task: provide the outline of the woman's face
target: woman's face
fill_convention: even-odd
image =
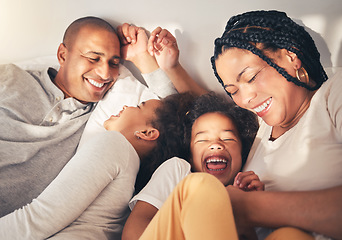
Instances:
[[[225,185],[232,184],[237,173],[240,171],[242,162],[241,156],[242,146],[236,127],[230,118],[220,113],[207,113],[199,117],[194,123],[192,127],[191,140],[190,146],[192,155],[191,162],[193,171],[198,172],[206,172],[215,176]]]
[[[236,48],[231,48],[222,53],[216,61],[216,66],[217,72],[224,84],[226,90],[231,94],[233,99],[236,104],[243,108],[248,109],[254,112],[266,122],[269,126],[288,126],[296,118],[307,96],[307,90],[288,81],[272,67],[271,67],[264,61],[249,51]],[[290,75],[295,76],[295,64],[288,51],[283,48],[274,53],[269,53],[268,57],[274,60],[277,65],[285,69]]]
[[[150,121],[155,117],[155,111],[161,104],[160,100],[153,99],[142,103],[136,107],[130,107],[124,106],[123,110],[121,110],[119,114],[115,116],[114,115],[104,122],[104,126],[106,130],[113,131],[119,131],[125,136],[128,134],[134,134],[135,131],[140,131],[144,129],[148,126]]]

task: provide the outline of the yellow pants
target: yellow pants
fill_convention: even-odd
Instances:
[[[222,240],[237,240],[238,238],[229,196],[225,188],[219,180],[210,174],[200,173],[192,173],[179,183],[161,208],[154,217],[140,238],[140,240],[180,240],[184,239],[191,240]],[[296,228],[288,227],[284,227],[276,230],[267,237],[266,240],[313,240],[314,238],[309,234]]]
[[[291,227],[284,227],[280,228],[271,233],[265,240],[290,240],[288,239],[295,240],[314,240],[314,237],[311,235],[299,229]]]
[[[220,240],[237,240],[238,238],[229,196],[225,188],[218,179],[211,175],[203,173],[192,173],[179,183],[162,207],[157,213],[148,226],[140,238],[142,240],[151,240],[155,239],[166,240],[180,240],[184,239],[205,240],[211,239]]]

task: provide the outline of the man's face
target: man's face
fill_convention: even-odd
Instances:
[[[112,87],[118,76],[120,57],[120,43],[118,38],[115,34],[100,28],[88,27],[90,26],[81,28],[71,47],[69,46],[61,45],[59,49],[59,57],[61,50],[64,57],[59,59],[61,67],[55,81],[56,85],[63,91],[66,97],[73,97],[82,102],[97,102],[102,99],[105,93]]]

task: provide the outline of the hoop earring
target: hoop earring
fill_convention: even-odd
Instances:
[[[307,71],[306,72],[305,68],[302,67],[296,70],[296,76],[299,81],[305,83],[305,84],[309,84],[309,77]]]
[[[137,139],[140,139],[140,137],[136,135],[140,132],[139,131],[135,131],[134,134],[135,137],[137,137]]]

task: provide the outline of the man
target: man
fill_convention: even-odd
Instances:
[[[58,49],[57,56],[60,66],[59,72],[51,68],[44,71],[25,71],[14,65],[6,65],[0,66],[0,205],[0,217],[5,215],[29,203],[40,194],[57,175],[74,154],[86,123],[95,105],[113,85],[119,76],[120,50],[120,42],[114,28],[104,20],[94,17],[85,17],[75,21],[67,28],[63,40]],[[158,69],[157,63],[151,64],[149,61],[147,71]],[[139,69],[146,70],[143,63],[139,65]]]
[[[57,55],[60,66],[59,72],[51,68],[45,71],[25,71],[13,65],[0,66],[0,216],[4,216],[28,204],[42,192],[60,172],[74,155],[82,134],[82,144],[104,129],[102,125],[109,115],[118,113],[124,105],[136,105],[143,101],[158,97],[152,91],[157,92],[160,98],[175,92],[174,87],[159,66],[155,58],[148,53],[147,48],[148,39],[144,30],[140,28],[126,24],[119,28],[119,35],[123,44],[121,51],[122,57],[133,62],[143,74],[145,80],[152,90],[138,82],[126,68],[119,64],[120,60],[120,42],[112,26],[103,20],[95,17],[87,17],[76,20],[69,26],[59,47]],[[111,231],[120,234],[118,225],[122,224],[122,218],[127,217],[126,212],[123,208],[122,215],[118,216],[117,223],[112,220],[112,229],[103,230],[102,236]],[[87,223],[80,219],[81,223],[89,226],[77,231],[87,235],[85,229],[92,230],[92,234],[103,229],[99,224],[89,225],[91,221]],[[58,226],[66,226],[74,220],[67,220],[65,215],[57,227],[57,218],[53,219],[54,223],[50,233],[61,230]],[[35,232],[48,230],[38,224]],[[134,42],[124,40],[134,35]],[[3,229],[2,234],[9,235],[8,230]],[[30,215],[26,215],[29,219],[26,223],[32,223]],[[20,237],[15,231],[11,231],[15,237]],[[114,85],[120,73],[120,80]],[[89,121],[89,115],[95,109]],[[29,232],[29,224],[25,224]],[[182,88],[184,92],[190,89]],[[158,57],[163,60],[163,55]],[[164,60],[169,57],[166,54]],[[35,219],[38,223],[41,219]],[[154,78],[158,83],[153,82]],[[94,104],[100,100],[99,104]]]

